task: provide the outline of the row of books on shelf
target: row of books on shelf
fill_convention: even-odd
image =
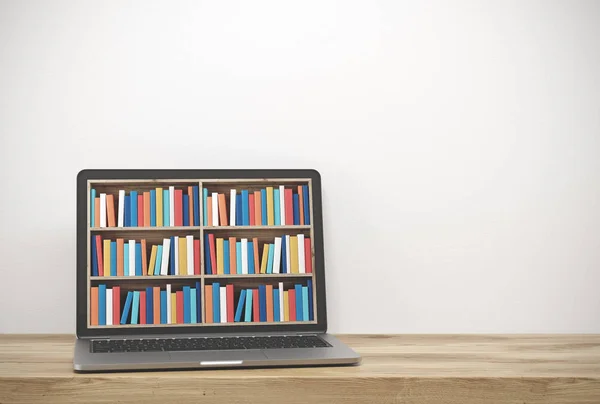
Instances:
[[[312,273],[312,260],[311,239],[300,234],[294,236],[286,235],[274,237],[274,243],[265,243],[260,250],[258,238],[242,238],[238,241],[235,237],[225,238],[215,238],[215,234],[206,234],[205,239],[205,274],[249,274]]]
[[[158,286],[128,291],[121,305],[121,286],[109,288],[104,284],[91,287],[90,300],[90,317],[92,326],[136,324],[146,325],[159,324],[193,324],[202,322],[202,288],[199,281],[194,286],[183,286],[181,290],[175,291],[169,283],[162,289]],[[306,286],[299,284],[285,290],[282,281],[277,285],[266,284],[253,288],[243,288],[237,293],[233,284],[222,285],[217,283],[203,286],[205,299],[204,314],[205,323],[311,321],[314,320],[312,280],[307,280]]]
[[[159,187],[145,192],[119,190],[118,195],[117,208],[115,212],[115,195],[104,193],[97,194],[96,189],[91,189],[90,202],[90,226],[103,228],[108,227],[141,227],[180,226],[200,226],[200,203],[198,186],[188,186],[186,190],[182,189],[177,189],[173,186],[164,189]]]
[[[295,193],[293,188],[282,186],[276,187],[267,187],[257,191],[241,190],[231,189],[229,195],[229,201],[224,193],[209,193],[208,189],[203,188],[203,203],[204,209],[203,226],[251,226],[310,225],[310,213],[309,190],[307,185],[298,185]]]
[[[150,191],[118,190],[117,205],[115,210],[115,195],[108,193],[98,193],[96,189],[91,189],[90,202],[90,226],[103,228],[110,227],[151,227],[200,226],[201,213],[200,208],[201,204],[198,186],[188,186],[186,190],[173,187],[164,188],[158,187]],[[241,190],[231,189],[229,195],[211,192],[206,188],[202,189],[204,211],[203,226],[310,225],[309,189],[307,185],[299,185],[296,192],[291,188],[283,186],[275,187],[267,187],[258,191]]]

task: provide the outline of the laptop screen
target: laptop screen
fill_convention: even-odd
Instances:
[[[274,326],[317,324],[317,310],[314,209],[313,205],[314,181],[311,177],[269,178],[222,178],[179,178],[114,178],[107,174],[107,178],[86,178],[86,263],[85,268],[86,328],[90,330],[117,329],[193,327]]]

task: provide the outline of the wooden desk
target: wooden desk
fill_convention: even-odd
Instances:
[[[76,374],[72,370],[73,337],[62,335],[0,335],[0,403],[93,403],[126,402],[152,404],[178,403],[407,403],[484,404],[488,403],[533,404],[577,403],[600,404],[600,335],[538,336],[443,335],[377,336],[343,336],[339,337],[363,355],[363,364],[357,367],[155,372],[102,374]]]

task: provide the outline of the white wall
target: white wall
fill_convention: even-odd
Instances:
[[[343,333],[600,332],[600,3],[591,1],[302,1],[40,1],[0,0],[0,123],[2,187],[0,208],[0,332],[75,332],[75,176],[83,168],[318,168],[323,176],[330,330]]]

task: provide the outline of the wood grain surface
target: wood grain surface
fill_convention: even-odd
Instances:
[[[0,403],[178,403],[411,403],[485,404],[490,403],[529,404],[600,403],[600,335],[521,335],[517,336],[485,335],[349,335],[338,337],[364,356],[361,366],[337,367],[236,370],[77,374],[72,371],[73,343],[75,337],[66,335],[0,335]]]

